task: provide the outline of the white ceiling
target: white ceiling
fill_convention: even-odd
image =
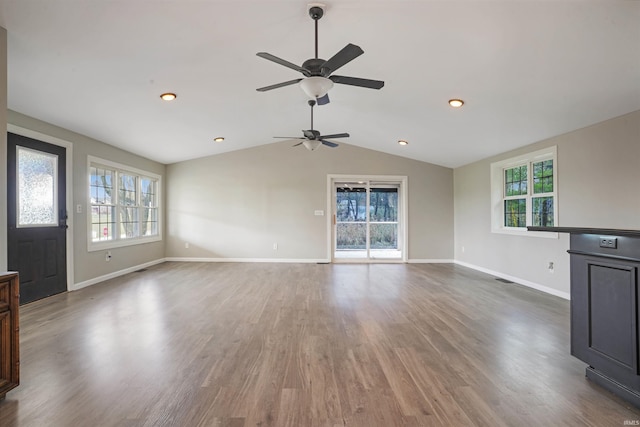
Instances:
[[[339,70],[338,74],[386,81],[380,91],[336,84],[330,92],[331,104],[316,108],[314,126],[323,133],[350,132],[347,143],[450,167],[460,166],[489,156],[640,109],[640,1],[373,1],[331,0],[319,25],[319,55],[326,60],[349,42],[360,46],[366,52]],[[275,142],[272,136],[296,136],[309,127],[309,108],[302,90],[294,85],[262,93],[254,89],[300,77],[298,72],[255,56],[261,50],[298,64],[314,56],[314,27],[304,0],[0,0],[0,25],[8,29],[8,108],[167,164],[185,160]],[[160,93],[177,92],[178,99],[170,103],[159,100]],[[460,97],[467,103],[454,111],[446,101]],[[215,136],[227,137],[223,144],[211,141]],[[409,140],[408,147],[398,146],[397,139]]]

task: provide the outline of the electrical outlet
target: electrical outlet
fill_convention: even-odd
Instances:
[[[617,248],[617,238],[613,237],[600,237],[599,242],[599,246],[603,248],[610,248],[614,249]]]
[[[107,251],[105,257],[105,261],[109,262],[111,260],[112,256],[110,251]]]

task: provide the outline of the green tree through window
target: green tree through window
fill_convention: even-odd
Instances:
[[[504,214],[503,225],[507,227],[523,228],[528,225],[539,226],[554,226],[554,159],[540,161],[528,163],[505,169],[503,173],[504,180],[503,191],[504,196],[503,203],[503,210]]]

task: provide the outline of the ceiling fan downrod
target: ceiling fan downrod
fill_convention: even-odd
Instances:
[[[324,13],[323,9],[319,6],[313,6],[309,8],[309,13],[310,17],[314,20],[315,24],[315,59],[318,59],[318,22],[322,17]]]
[[[312,99],[308,100],[308,102],[311,108],[311,130],[315,129],[314,128],[313,119],[313,108],[316,104],[316,100]]]

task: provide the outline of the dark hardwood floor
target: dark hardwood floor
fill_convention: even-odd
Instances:
[[[487,275],[452,264],[342,264],[182,263],[170,262],[71,293],[62,294],[21,307],[21,384],[0,403],[0,427],[138,426],[332,426],[598,426],[620,426],[640,420],[640,412],[592,383],[584,377],[585,364],[569,355],[569,302],[518,285],[502,283]]]

